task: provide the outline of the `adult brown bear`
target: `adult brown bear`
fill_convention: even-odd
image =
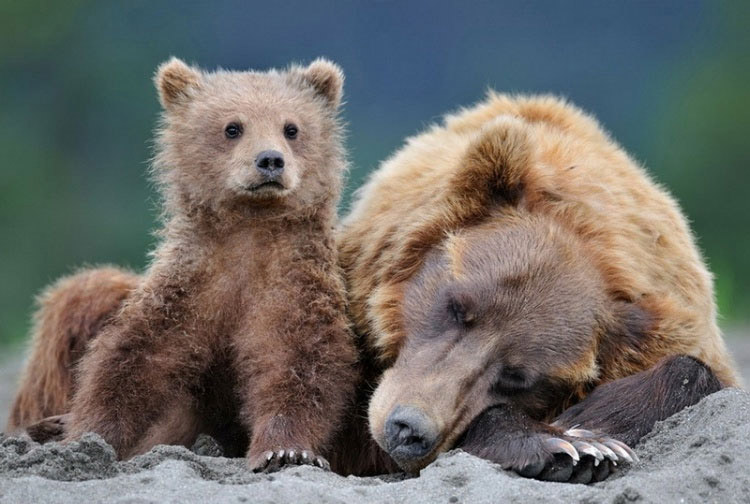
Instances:
[[[634,444],[659,421],[723,386],[739,384],[717,326],[712,281],[678,205],[588,115],[554,97],[515,97],[491,93],[484,103],[446,118],[445,122],[413,138],[371,176],[341,229],[338,243],[356,329],[377,361],[369,376],[376,388],[369,403],[370,430],[375,440],[404,470],[419,470],[448,448],[459,447],[529,476],[555,480],[591,481],[605,478],[616,459],[632,459],[632,452],[622,443]]]

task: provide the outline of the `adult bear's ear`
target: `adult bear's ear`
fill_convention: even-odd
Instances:
[[[480,129],[468,147],[462,159],[465,164],[455,175],[451,182],[453,192],[468,202],[490,206],[493,201],[503,204],[518,205],[521,200],[529,180],[533,154],[527,123],[518,118],[504,114],[489,122]]]
[[[164,109],[168,111],[172,111],[177,107],[187,102],[191,95],[191,90],[199,87],[201,80],[201,72],[198,70],[186,64],[178,58],[173,57],[169,60],[161,64],[157,69],[154,80],[159,94],[160,101]]]
[[[625,300],[613,300],[611,315],[601,321],[603,325],[598,347],[598,360],[600,368],[605,372],[620,376],[632,374],[643,369],[643,359],[654,352],[652,346],[666,344],[659,335],[661,329],[659,318],[654,314],[658,313],[658,301],[642,299],[636,302]]]
[[[615,301],[613,310],[614,318],[610,327],[610,335],[618,341],[620,349],[628,348],[638,350],[642,350],[646,341],[656,324],[657,320],[641,303],[622,300]]]
[[[305,68],[301,69],[301,76],[304,82],[313,87],[317,94],[324,98],[331,107],[335,109],[339,107],[341,101],[344,78],[343,71],[338,65],[324,58],[318,58]]]

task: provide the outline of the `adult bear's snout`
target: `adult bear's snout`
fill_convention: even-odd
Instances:
[[[385,439],[386,449],[393,459],[398,463],[419,459],[430,453],[434,448],[438,439],[438,429],[434,422],[420,409],[410,406],[397,406],[388,417],[385,424]]]

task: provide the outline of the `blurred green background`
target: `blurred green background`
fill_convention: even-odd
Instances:
[[[21,341],[26,336],[35,293],[54,279],[83,264],[114,263],[142,269],[153,240],[156,198],[145,174],[151,151],[151,134],[159,109],[151,78],[155,66],[173,54],[207,68],[261,69],[326,55],[344,67],[352,170],[343,206],[368,173],[404,140],[444,113],[482,98],[486,89],[560,93],[596,115],[633,156],[642,162],[682,202],[716,278],[719,303],[725,324],[743,324],[750,320],[750,34],[750,2],[686,1],[639,2],[585,1],[448,2],[430,1],[295,1],[275,2],[213,1],[45,2],[0,0],[0,345]]]

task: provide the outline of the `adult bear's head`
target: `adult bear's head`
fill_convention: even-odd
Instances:
[[[537,417],[545,417],[552,399],[571,394],[575,385],[596,378],[596,346],[602,320],[607,314],[604,285],[576,239],[553,223],[530,214],[511,212],[497,219],[450,236],[428,255],[420,271],[407,283],[403,300],[403,319],[407,336],[393,365],[385,373],[370,403],[369,417],[373,438],[406,470],[417,470],[431,461],[439,452],[452,448],[469,423],[488,407],[512,401]]]

